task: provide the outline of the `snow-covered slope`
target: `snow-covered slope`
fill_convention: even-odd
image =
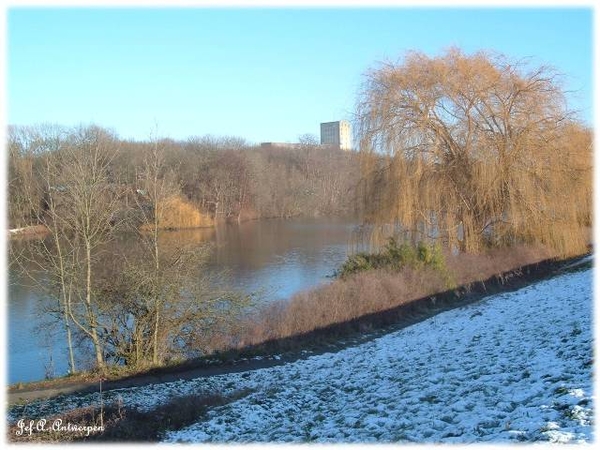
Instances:
[[[169,442],[228,441],[258,441],[387,442],[391,441],[442,442],[534,441],[587,442],[592,440],[592,397],[591,270],[558,277],[515,292],[491,297],[477,304],[444,313],[424,322],[365,344],[333,354],[325,354],[280,367],[214,378],[202,387],[216,391],[249,388],[255,392],[240,400],[213,410],[207,420],[166,436]]]
[[[191,393],[219,393],[227,395],[246,390],[249,394],[236,401],[210,411],[206,420],[167,434],[166,442],[289,442],[506,442],[517,441],[589,442],[593,440],[592,349],[592,269],[560,276],[514,292],[489,297],[476,304],[443,313],[423,322],[363,344],[334,353],[324,354],[281,366],[249,372],[107,392],[104,398],[105,403],[120,398],[124,403],[148,409],[176,395]],[[68,397],[28,406],[28,411],[49,414],[98,401],[96,395]],[[24,411],[13,410],[10,414],[14,419]]]

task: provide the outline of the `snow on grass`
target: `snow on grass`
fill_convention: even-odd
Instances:
[[[366,343],[334,353],[323,354],[285,365],[253,371],[109,392],[105,393],[104,402],[121,397],[126,404],[149,409],[175,395],[194,393],[220,393],[224,396],[247,388],[249,395],[224,406],[214,408],[199,422],[181,430],[167,433],[165,440],[171,442],[436,442],[452,443],[530,441],[589,442],[593,440],[592,352],[591,307],[592,269],[560,276],[514,292],[491,296],[476,304],[445,312],[425,321]],[[60,411],[97,401],[97,394],[83,397],[67,397],[36,405],[37,414]],[[13,418],[22,416],[23,410],[12,409]]]

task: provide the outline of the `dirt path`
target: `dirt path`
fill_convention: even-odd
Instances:
[[[434,303],[429,297],[396,308],[356,319],[350,323],[338,324],[315,332],[300,338],[295,337],[294,347],[299,348],[298,338],[304,350],[295,350],[281,351],[282,344],[277,342],[262,348],[266,357],[240,358],[232,362],[211,366],[157,369],[153,373],[103,383],[103,390],[109,390],[142,386],[161,383],[249,371],[285,364],[319,354],[338,351],[344,348],[360,344],[427,319],[442,312],[476,302],[487,296],[502,292],[513,291],[547,278],[555,276],[567,270],[576,270],[593,264],[590,256],[562,262],[546,262],[519,269],[520,276],[510,278],[509,282],[503,284],[500,278],[494,278],[475,284],[457,296],[455,291],[437,295]],[[47,389],[10,389],[7,395],[7,403],[10,405],[55,397],[59,395],[82,394],[99,391],[99,382],[71,382],[65,381]],[[348,329],[356,330],[349,334]],[[344,336],[335,339],[331,336]]]
[[[186,380],[223,374],[241,372],[283,364],[293,360],[285,358],[276,359],[272,358],[259,360],[241,360],[234,363],[221,365],[213,367],[201,367],[185,370],[158,374],[142,375],[124,379],[103,382],[102,389],[106,391],[116,389],[120,389],[181,380]],[[60,395],[83,394],[99,391],[99,382],[74,382],[45,389],[15,389],[8,392],[7,399],[10,405],[17,403],[29,402],[40,399],[46,399]]]

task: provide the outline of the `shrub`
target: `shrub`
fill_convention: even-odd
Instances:
[[[422,241],[415,245],[408,243],[399,243],[394,237],[390,237],[388,241],[380,252],[372,253],[358,253],[349,257],[335,274],[339,278],[345,278],[352,274],[375,269],[385,269],[397,271],[407,268],[418,269],[429,268],[440,273],[445,280],[448,286],[453,284],[448,270],[447,269],[444,256],[440,244],[428,244]]]
[[[357,254],[349,256],[346,262],[342,266],[336,274],[336,276],[341,277],[345,277],[351,274],[369,270],[374,269],[373,262],[373,255],[365,253],[357,253]]]

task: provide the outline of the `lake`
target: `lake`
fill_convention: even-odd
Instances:
[[[357,240],[355,222],[339,219],[298,219],[294,220],[266,220],[224,225],[214,228],[163,232],[162,238],[179,242],[213,242],[214,250],[208,265],[211,271],[227,271],[227,280],[231,287],[249,293],[258,292],[264,301],[290,298],[294,293],[328,282],[329,278],[352,250]],[[44,323],[37,312],[42,300],[35,291],[19,284],[11,283],[8,290],[8,383],[42,380],[47,376],[61,376],[68,372],[67,354],[61,329],[56,330]],[[83,363],[91,363],[90,356],[79,356]]]

